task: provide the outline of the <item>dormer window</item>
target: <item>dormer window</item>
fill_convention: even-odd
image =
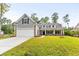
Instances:
[[[22,24],[29,24],[29,18],[23,18],[22,20]]]
[[[42,26],[45,28],[45,25]]]
[[[54,25],[51,26],[54,27]]]

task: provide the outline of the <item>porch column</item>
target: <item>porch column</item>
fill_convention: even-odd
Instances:
[[[64,34],[64,29],[63,31],[63,36]]]
[[[46,34],[46,29],[45,31],[45,36]]]
[[[61,35],[64,35],[64,30],[61,30]]]
[[[63,35],[63,32],[62,29],[60,34]]]
[[[55,30],[53,30],[53,34],[55,35]]]

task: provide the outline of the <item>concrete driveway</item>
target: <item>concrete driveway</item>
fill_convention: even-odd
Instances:
[[[9,38],[1,40],[0,41],[0,54],[1,54],[9,50],[14,47],[15,47],[19,45],[25,41],[26,41],[32,37],[11,37],[13,38]]]

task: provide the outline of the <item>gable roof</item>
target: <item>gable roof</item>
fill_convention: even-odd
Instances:
[[[76,26],[76,27],[79,26],[79,22]]]
[[[75,27],[75,29],[79,29],[79,22]]]
[[[16,24],[20,21],[21,21],[23,17],[27,17],[31,19],[29,20],[31,20],[35,23],[36,23],[33,19],[26,14],[25,13],[15,22],[13,23]]]

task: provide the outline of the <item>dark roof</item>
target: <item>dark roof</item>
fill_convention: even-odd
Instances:
[[[38,25],[58,25],[63,26],[61,24],[57,23],[38,23]]]
[[[79,22],[76,26],[77,28],[79,26]]]

